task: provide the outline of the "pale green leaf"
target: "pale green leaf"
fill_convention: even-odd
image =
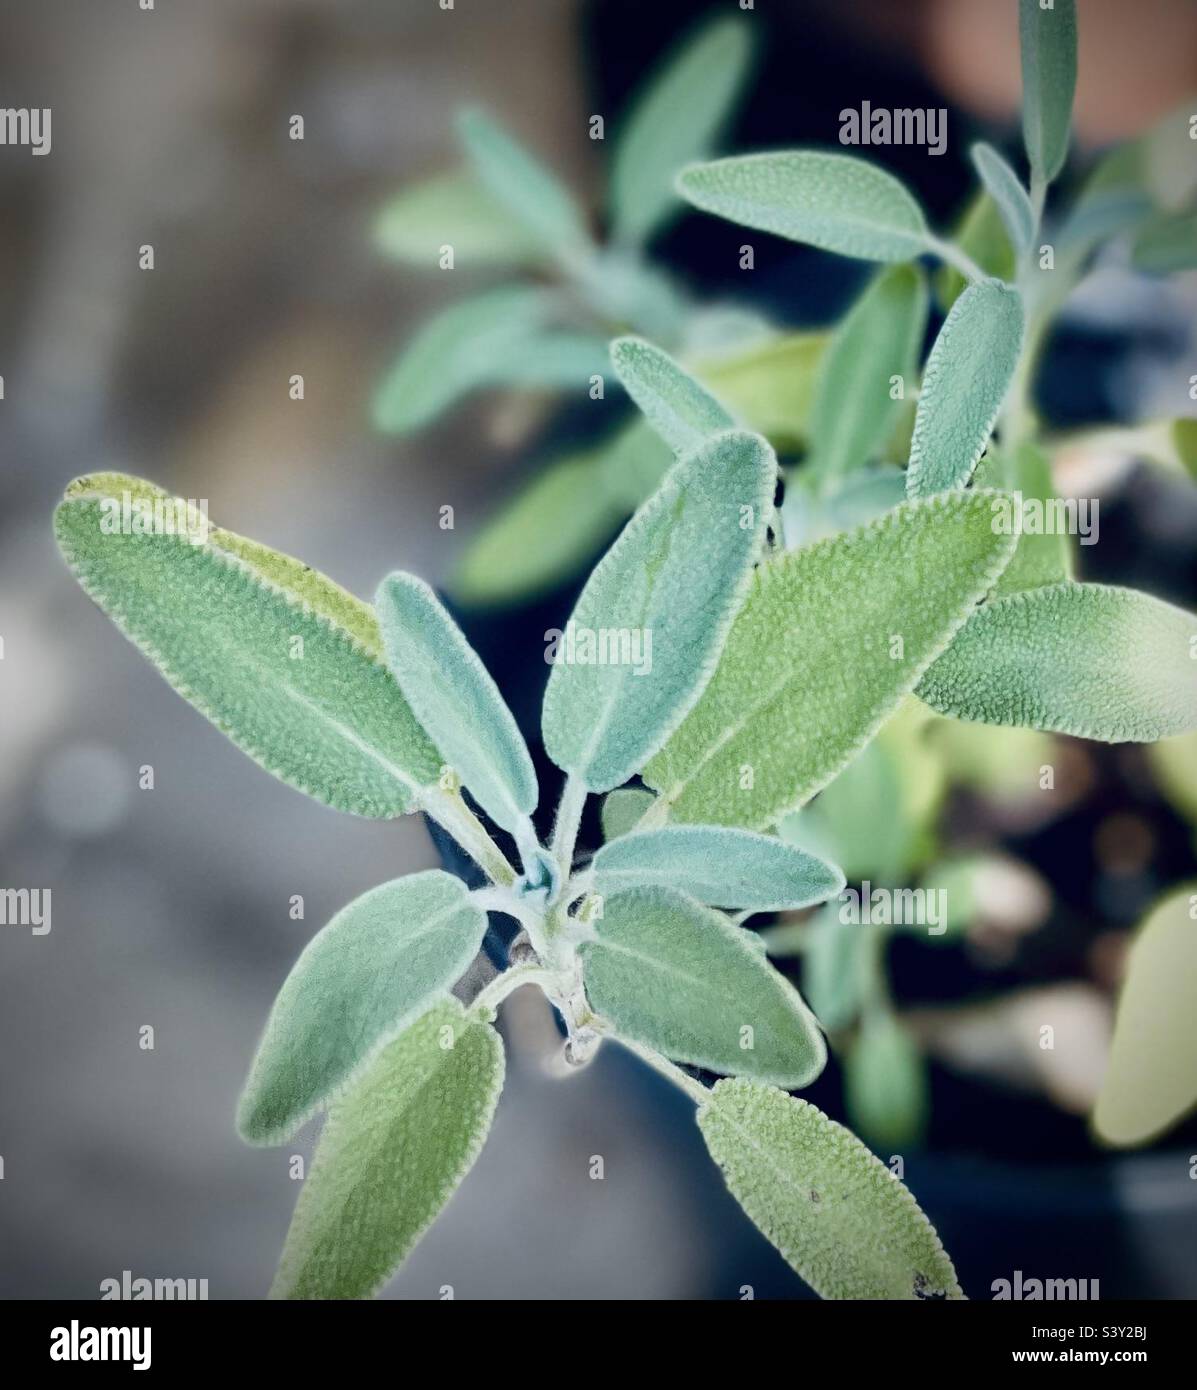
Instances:
[[[766,961],[748,931],[673,889],[654,887],[620,892],[605,899],[596,937],[581,944],[586,994],[593,1008],[613,1023],[618,1032],[671,1058],[717,1072],[748,1075],[792,1088],[808,1084],[824,1067],[827,1055],[822,1035],[798,993]]]
[[[377,387],[372,406],[375,426],[383,432],[402,434],[421,428],[473,389],[494,383],[505,367],[547,320],[553,306],[549,295],[539,288],[503,287],[452,305],[424,324]]]
[[[844,1060],[845,1104],[853,1129],[885,1153],[907,1152],[922,1141],[928,1116],[929,1096],[925,1061],[912,1036],[888,1010],[866,1011],[859,1033],[849,1046]]]
[[[356,1299],[370,1296],[387,1281],[434,1220],[474,1164],[489,1130],[505,1074],[502,1044],[494,1027],[466,1013],[455,1000],[447,999],[430,1010],[376,1056],[330,1112],[295,1211],[270,1296],[278,1299]]]
[[[458,130],[480,180],[492,197],[554,256],[567,261],[588,253],[591,243],[581,213],[569,192],[561,181],[492,117],[476,110],[462,113],[458,120]]]
[[[730,432],[718,435],[678,462],[591,574],[557,649],[545,696],[542,721],[546,751],[557,765],[580,779],[591,791],[604,792],[628,780],[660,747],[700,695],[749,582],[771,512],[776,465],[772,451],[758,435]]]
[[[85,590],[156,665],[177,690],[256,761],[283,780],[335,808],[370,817],[391,817],[413,809],[421,788],[435,784],[443,760],[410,709],[390,672],[361,640],[331,617],[319,584],[312,583],[301,597],[264,579],[261,572],[213,544],[194,544],[185,536],[164,534],[128,535],[101,530],[114,499],[102,493],[74,493],[55,513],[55,530],[61,550]]]
[[[978,191],[966,209],[952,236],[952,243],[988,275],[1004,281],[1013,281],[1016,271],[1015,254],[1001,215],[994,200],[983,189]],[[934,279],[936,299],[945,314],[970,282],[954,265],[944,262],[936,272]]]
[[[1024,142],[1031,167],[1044,181],[1053,180],[1066,159],[1077,68],[1077,18],[1074,0],[1056,0],[1045,9],[1038,0],[1019,0],[1019,22],[1023,92],[1022,115]]]
[[[906,499],[905,470],[891,465],[859,468],[831,482],[825,492],[821,490],[819,480],[812,470],[804,467],[788,474],[781,514],[786,549],[797,549],[879,517]]]
[[[633,511],[652,495],[676,459],[670,449],[644,418],[636,417],[630,425],[620,430],[600,453],[598,460],[598,475],[606,497],[623,512]]]
[[[970,152],[973,163],[985,187],[999,210],[1014,249],[1021,255],[1029,249],[1035,232],[1036,219],[1028,193],[1008,163],[998,151],[984,141],[973,145]]]
[[[1148,742],[1197,729],[1197,617],[1160,600],[1133,590],[1094,584],[1060,583],[1014,594],[980,607],[923,679],[917,694],[934,708],[957,718],[999,725],[1017,725],[1111,742]]]
[[[604,798],[601,809],[601,824],[604,841],[611,841],[631,832],[656,799],[654,795],[645,789],[636,787],[614,789]]]
[[[383,581],[374,600],[389,667],[417,717],[470,793],[494,822],[516,835],[536,807],[538,795],[536,774],[525,741],[499,690],[463,634],[426,582],[412,575],[397,571]]]
[[[1136,268],[1152,274],[1170,274],[1197,268],[1197,215],[1191,212],[1162,214],[1153,219],[1138,232],[1133,245],[1132,259]]]
[[[1055,494],[1049,458],[1034,443],[1022,442],[1012,451],[990,450],[974,474],[974,486],[1001,488],[1013,495],[1007,523],[1014,529],[1021,528],[1015,554],[995,587],[992,598],[1070,579],[1072,566],[1067,507],[1078,508],[1079,502],[1066,503]]]
[[[1145,751],[1158,789],[1174,808],[1189,821],[1190,825],[1197,826],[1197,731],[1191,734],[1161,741],[1149,746]]]
[[[894,397],[893,377],[901,378],[906,392],[911,390],[928,313],[928,296],[925,277],[920,267],[902,264],[883,271],[858,300],[836,332],[821,366],[809,427],[810,468],[824,481],[850,472],[877,458],[890,432],[901,400]]]
[[[993,279],[971,285],[956,300],[936,339],[927,362],[915,420],[907,482],[907,495],[915,498],[965,486],[984,450],[1017,364],[1022,345],[1024,320],[1021,298],[1017,291]]]
[[[283,985],[271,1013],[238,1109],[238,1127],[244,1138],[255,1143],[281,1143],[346,1084],[387,1041],[444,994],[466,970],[480,948],[487,924],[486,914],[472,902],[463,882],[442,871],[432,870],[379,885],[343,908],[309,943]]]
[[[1171,1127],[1197,1104],[1197,921],[1197,883],[1190,883],[1166,897],[1149,915],[1136,934],[1128,955],[1126,974],[1118,1004],[1111,1054],[1093,1114],[1096,1132],[1109,1143],[1124,1146],[1143,1144]]]
[[[374,241],[381,251],[398,261],[431,270],[439,267],[443,247],[453,248],[454,268],[468,270],[475,266],[526,266],[545,259],[539,241],[488,192],[473,172],[455,171],[414,183],[390,199],[382,208],[374,226]]]
[[[907,1187],[848,1131],[810,1104],[771,1088],[738,1079],[719,1081],[697,1115],[700,1129],[732,1192],[749,1217],[803,1279],[823,1298],[890,1299],[913,1300],[963,1297],[954,1269],[939,1239]]]
[[[610,350],[615,369],[629,394],[654,429],[676,454],[686,454],[697,448],[712,435],[735,428],[735,420],[712,395],[668,354],[642,339],[627,337],[613,341]]]
[[[774,838],[735,828],[704,826],[669,826],[632,833],[601,847],[592,860],[596,890],[605,896],[630,887],[671,885],[702,903],[727,908],[750,909],[757,912],[802,909],[836,895],[845,885],[840,871],[821,859]]]
[[[858,923],[841,921],[840,915],[842,902],[829,903],[805,928],[802,949],[802,986],[804,995],[822,1026],[829,1031],[841,1030],[854,1019],[860,1010],[866,989],[869,944],[868,931]],[[771,953],[780,954],[767,937],[766,944]]]
[[[747,77],[752,48],[751,32],[744,21],[720,19],[702,26],[647,84],[616,132],[610,189],[614,236],[621,241],[642,242],[658,230],[677,204],[672,180],[679,167],[705,156],[725,121]]]
[[[675,820],[767,829],[822,788],[865,745],[963,623],[974,603],[990,589],[1012,553],[1015,537],[996,534],[991,524],[993,493],[954,493],[900,506],[875,522],[768,561],[756,571],[747,600],[727,639],[718,667],[697,705],[644,772],[644,780],[664,795]]]
[[[867,260],[898,262],[917,258],[928,250],[928,231],[922,209],[903,184],[877,166],[852,156],[805,151],[791,151],[730,158],[684,168],[676,181],[680,193],[697,207],[744,226],[755,228],[844,255]]]
[[[570,455],[547,465],[489,519],[471,541],[446,587],[455,598],[472,606],[503,605],[538,596],[575,573],[615,530],[624,511],[610,495],[601,473],[603,453],[590,454]]]
[[[805,443],[817,375],[831,336],[824,333],[787,334],[761,345],[696,361],[692,370],[706,388],[754,430],[766,436],[777,449],[793,449]]]

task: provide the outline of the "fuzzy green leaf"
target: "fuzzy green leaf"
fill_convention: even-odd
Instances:
[[[59,546],[83,588],[154,663],[177,690],[256,761],[284,781],[335,808],[381,819],[412,810],[421,788],[435,784],[443,760],[404,699],[390,672],[354,632],[330,616],[340,597],[356,602],[323,578],[309,580],[300,594],[267,581],[266,572],[294,578],[296,563],[271,551],[258,569],[209,542],[195,545],[183,535],[105,533],[101,528],[112,498],[104,493],[75,492],[56,509],[55,528]]]
[[[806,441],[816,379],[831,336],[823,333],[790,334],[755,347],[697,362],[693,371],[705,387],[752,428],[767,437],[777,449],[797,447]]]
[[[876,458],[890,433],[901,400],[894,400],[892,378],[901,376],[906,388],[912,387],[929,308],[925,276],[919,266],[897,265],[880,274],[842,322],[822,363],[810,423],[811,468],[822,480],[845,474]]]
[[[1109,1062],[1095,1109],[1094,1122],[1097,1133],[1109,1143],[1125,1146],[1141,1144],[1166,1130],[1197,1103],[1197,944],[1197,884],[1189,884],[1167,897],[1150,913],[1133,940],[1119,1003]]]
[[[545,259],[539,243],[505,207],[491,196],[473,172],[458,171],[423,180],[401,191],[383,206],[374,227],[374,241],[381,251],[400,262],[432,270],[438,267],[443,246],[453,247],[455,269],[500,265],[527,266]]]
[[[1051,7],[1043,8],[1039,0],[1019,0],[1019,22],[1023,92],[1022,115],[1024,142],[1031,168],[1045,181],[1052,180],[1063,166],[1067,153],[1077,69],[1077,18],[1074,0],[1055,0]]]
[[[746,589],[771,514],[776,460],[763,438],[743,432],[729,432],[715,437],[676,464],[652,498],[643,506],[589,577],[557,650],[544,701],[542,721],[546,751],[557,765],[577,777],[593,792],[606,791],[627,781],[661,746],[700,695]],[[611,633],[630,639],[617,645],[611,665]],[[607,665],[601,663],[605,633]]]
[[[627,118],[617,130],[612,164],[610,192],[614,235],[619,241],[643,242],[658,230],[677,205],[672,180],[679,167],[706,155],[736,101],[746,79],[752,51],[752,36],[747,24],[728,18],[703,25],[639,94]]]
[[[939,712],[982,723],[1023,726],[1110,742],[1148,742],[1197,729],[1197,617],[1142,592],[1102,585],[1061,583],[1016,593],[979,608],[926,675],[918,689],[919,696]]]
[[[1011,555],[1016,538],[993,532],[991,493],[954,493],[900,506],[877,521],[767,562],[756,571],[747,600],[727,639],[718,668],[692,712],[644,771],[644,780],[665,797],[674,820],[767,829],[818,791],[865,745],[963,623],[974,603],[990,589]],[[851,671],[845,671],[845,653],[851,654]]]
[[[984,141],[974,144],[970,152],[973,163],[985,187],[999,210],[1014,249],[1021,254],[1029,250],[1035,230],[1035,216],[1029,196],[1014,171],[998,151]]]
[[[514,834],[536,808],[538,791],[535,769],[521,732],[489,673],[431,588],[416,576],[396,571],[380,584],[375,603],[389,666],[415,714],[467,788],[493,821]]]
[[[860,1011],[866,988],[867,954],[870,948],[868,931],[859,924],[840,920],[841,902],[828,903],[804,929],[802,948],[802,986],[804,994],[821,1025],[831,1032],[848,1026]],[[767,948],[777,955],[770,940],[766,938]]]
[[[1132,259],[1137,268],[1151,274],[1170,274],[1197,268],[1197,217],[1191,212],[1162,214],[1148,222],[1138,233],[1133,244]]]
[[[1055,514],[1066,517],[1065,503],[1055,494],[1049,458],[1031,442],[1022,442],[1012,451],[990,450],[979,465],[974,476],[974,486],[1001,488],[1013,494],[1016,502],[1021,499],[1021,508],[1012,505],[1009,518],[1012,529],[1020,525],[1014,513],[1022,512],[1021,530],[1014,556],[993,590],[993,599],[1022,590],[1060,582],[1070,578],[1072,566],[1068,527],[1048,523]]]
[[[601,824],[604,841],[608,842],[630,833],[655,800],[654,795],[645,789],[636,787],[614,789],[604,799],[601,810]]]
[[[581,944],[586,994],[593,1008],[612,1022],[620,1033],[677,1060],[718,1072],[747,1075],[791,1088],[807,1085],[825,1066],[826,1052],[822,1036],[799,994],[766,962],[751,933],[674,889],[651,887],[619,892],[605,899],[596,937]]]
[[[683,168],[676,183],[681,194],[697,207],[734,222],[850,257],[885,262],[908,261],[928,251],[928,231],[922,209],[902,183],[873,164],[851,156],[804,151],[791,151],[730,158]]]
[[[844,1061],[845,1103],[853,1129],[886,1153],[907,1151],[920,1143],[926,1126],[929,1099],[926,1063],[912,1036],[888,1010],[866,1012],[859,1033],[849,1047]]]
[[[849,1132],[809,1103],[744,1080],[719,1081],[697,1115],[700,1129],[734,1196],[751,1219],[801,1277],[824,1298],[893,1299],[907,1300],[963,1297],[952,1264],[937,1235],[906,1186]]]
[[[712,395],[668,354],[641,339],[626,336],[611,343],[611,357],[617,373],[629,394],[655,430],[676,454],[686,454],[697,448],[710,436],[734,428],[736,421]]]
[[[544,592],[576,571],[612,535],[624,512],[609,495],[601,477],[602,459],[598,453],[565,456],[549,465],[490,518],[467,548],[447,587],[459,601],[474,606],[509,604]]]
[[[552,306],[550,297],[539,288],[502,287],[455,304],[423,325],[378,386],[372,405],[374,424],[382,432],[404,434],[425,426],[468,392],[501,380],[504,369],[548,319]]]
[[[1021,298],[1015,290],[993,279],[970,285],[955,302],[936,339],[928,359],[916,414],[907,479],[907,495],[915,499],[966,485],[984,451],[1022,349],[1024,319]]]
[[[465,1012],[457,1001],[448,998],[431,1009],[377,1055],[330,1112],[311,1167],[300,1194],[270,1296],[278,1299],[351,1299],[371,1296],[386,1282],[435,1219],[475,1162],[490,1128],[504,1076],[503,1046],[494,1027]]]
[[[482,945],[487,915],[473,903],[462,881],[438,869],[378,885],[342,909],[309,943],[285,981],[271,1013],[239,1106],[238,1128],[250,1143],[281,1143],[347,1083],[381,1046],[445,993],[465,971]]]
[[[704,826],[671,826],[627,835],[599,849],[592,862],[598,891],[606,896],[625,888],[657,885],[674,887],[703,903],[728,908],[774,911],[805,908],[835,895],[844,887],[844,876],[833,866],[778,839],[735,828]]]
[[[581,214],[570,193],[560,180],[493,118],[478,110],[463,112],[458,121],[459,133],[481,182],[494,199],[553,255],[566,261],[589,252],[591,242]]]

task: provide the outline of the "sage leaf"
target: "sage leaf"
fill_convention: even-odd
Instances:
[[[502,287],[453,305],[424,324],[378,386],[372,405],[374,425],[384,433],[406,434],[424,426],[469,392],[495,382],[495,373],[521,351],[549,317],[552,307],[550,296],[540,288]]]
[[[604,841],[611,841],[631,832],[656,799],[647,789],[635,787],[613,789],[603,800],[600,816]]]
[[[1136,268],[1151,274],[1170,274],[1197,268],[1197,217],[1191,212],[1162,214],[1148,222],[1136,235],[1132,250],[1132,260]]]
[[[953,493],[902,505],[875,522],[767,561],[755,572],[747,599],[727,638],[717,669],[695,707],[643,773],[646,783],[661,793],[674,820],[767,829],[814,795],[865,745],[963,623],[973,605],[990,589],[1011,555],[1016,537],[994,533],[991,493]],[[853,654],[851,673],[844,672],[845,652]]]
[[[754,1223],[810,1287],[823,1298],[894,1299],[908,1300],[964,1297],[951,1262],[935,1232],[906,1186],[849,1131],[808,1103],[768,1087],[737,1079],[719,1081],[698,1113],[699,1128],[733,1195]]]
[[[999,210],[1014,249],[1024,255],[1030,247],[1034,236],[1036,220],[1029,196],[1014,171],[998,151],[985,142],[978,142],[970,151],[972,161],[985,187]]]
[[[610,196],[614,237],[621,242],[642,243],[659,230],[677,204],[672,179],[677,168],[705,156],[726,120],[747,78],[752,50],[751,33],[747,25],[727,18],[703,25],[638,96],[616,135],[611,173]]]
[[[1197,884],[1189,883],[1162,900],[1142,923],[1131,946],[1117,1012],[1109,1062],[1096,1103],[1094,1122],[1097,1133],[1110,1144],[1125,1146],[1142,1144],[1165,1131],[1197,1104],[1197,1017],[1192,1006],[1197,990]]]
[[[461,113],[457,128],[480,180],[492,197],[557,259],[567,261],[588,255],[591,241],[577,205],[562,182],[493,118],[477,109]]]
[[[625,513],[610,495],[601,475],[603,451],[565,456],[547,465],[488,520],[466,549],[447,586],[454,598],[475,607],[508,605],[543,593],[573,574],[611,536]]]
[[[922,1143],[928,1115],[929,1097],[925,1059],[907,1029],[887,1010],[866,1010],[858,1035],[849,1046],[844,1060],[845,1104],[854,1131],[886,1153],[903,1152]]]
[[[698,698],[747,586],[771,513],[776,464],[773,452],[759,436],[730,431],[716,436],[676,464],[652,498],[641,508],[592,573],[558,642],[544,701],[542,723],[546,750],[554,762],[598,793],[624,783],[656,752]],[[610,663],[612,640],[616,641],[615,664]]]
[[[928,231],[922,209],[902,183],[875,165],[851,156],[804,151],[791,151],[729,158],[683,168],[677,179],[678,191],[695,206],[734,222],[854,258],[898,263],[916,258],[928,251]]]
[[[766,962],[752,934],[672,888],[650,887],[619,892],[604,900],[596,936],[580,945],[586,993],[593,1008],[612,1022],[619,1033],[677,1060],[718,1072],[748,1075],[791,1088],[808,1084],[825,1066],[826,1050],[820,1031],[797,991]]]
[[[907,479],[907,494],[915,498],[966,485],[983,453],[1015,369],[1022,348],[1024,320],[1021,298],[1017,291],[992,278],[969,286],[954,303],[929,354],[916,414]]]
[[[806,442],[817,375],[831,335],[823,333],[796,333],[737,352],[698,360],[693,369],[702,384],[752,429],[764,435],[777,448],[795,449]]]
[[[929,310],[925,275],[919,266],[900,264],[881,272],[840,325],[822,362],[810,420],[809,443],[812,471],[823,480],[841,476],[875,459],[887,439],[902,398],[894,398],[893,379],[898,377],[911,388]]]
[[[844,876],[831,865],[778,839],[735,828],[703,826],[672,826],[631,833],[600,848],[592,860],[596,889],[605,896],[629,887],[672,885],[702,903],[721,907],[770,911],[798,909],[826,900],[844,888]]]
[[[1059,583],[1013,594],[979,608],[926,675],[916,693],[938,712],[981,723],[1022,726],[1109,742],[1147,742],[1185,733],[1197,727],[1197,617],[1142,592],[1096,584]]]
[[[995,586],[991,597],[996,598],[1018,591],[1060,582],[1071,577],[1072,561],[1068,529],[1063,526],[1049,527],[1046,523],[1055,511],[1066,516],[1064,502],[1056,496],[1052,480],[1050,461],[1042,450],[1029,441],[1023,441],[1012,450],[989,450],[974,474],[974,486],[1001,488],[1013,495],[1008,522],[1014,530],[1020,524],[1014,513],[1029,503],[1039,503],[1045,525],[1028,525],[1024,517],[1013,557]]]
[[[453,247],[455,268],[467,270],[475,266],[528,266],[545,259],[541,246],[525,227],[489,194],[476,175],[468,171],[456,171],[419,182],[404,190],[384,204],[374,226],[374,242],[383,253],[407,265],[436,269],[445,246]]]
[[[1055,0],[1049,8],[1043,8],[1039,0],[1019,0],[1019,25],[1023,92],[1022,115],[1024,143],[1031,168],[1045,183],[1054,179],[1066,159],[1077,68],[1077,20],[1074,0]]]
[[[655,430],[677,455],[691,452],[712,435],[735,428],[736,421],[708,391],[665,352],[638,338],[624,337],[611,343],[611,358],[617,373],[631,397]]]
[[[806,928],[802,952],[802,986],[804,995],[822,1026],[830,1032],[846,1027],[857,1016],[864,1001],[869,944],[867,930],[857,923],[845,922],[840,919],[841,902],[833,902],[822,909]],[[766,945],[773,949],[768,939]]]
[[[437,1216],[475,1162],[489,1130],[504,1077],[503,1045],[494,1027],[465,1012],[457,1001],[448,998],[428,1011],[372,1060],[330,1112],[310,1170],[302,1188],[271,1292],[273,1299],[352,1299],[369,1297],[387,1281]]]
[[[413,575],[397,571],[384,579],[374,600],[390,669],[418,719],[476,800],[494,822],[514,834],[536,808],[538,796],[537,780],[531,757],[515,720],[483,664],[428,584]]]
[[[296,562],[266,559],[260,571],[209,542],[201,545],[177,534],[125,534],[105,528],[111,517],[112,496],[77,491],[59,505],[54,522],[59,547],[83,588],[157,667],[176,690],[262,766],[292,786],[337,809],[375,818],[393,817],[415,808],[422,788],[435,784],[443,759],[415,717],[387,668],[353,632],[330,617],[332,583],[313,581],[299,595],[264,578],[273,564],[281,578],[292,577]]]
[[[461,976],[479,951],[486,928],[486,914],[473,903],[462,881],[438,869],[390,881],[370,890],[345,907],[310,941],[284,983],[273,1008],[240,1103],[237,1123],[242,1136],[253,1143],[278,1143],[287,1138],[376,1054],[378,1047],[439,999]]]

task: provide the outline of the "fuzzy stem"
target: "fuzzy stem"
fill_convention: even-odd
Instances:
[[[425,788],[421,800],[422,809],[442,826],[484,871],[493,883],[510,887],[516,880],[516,874],[504,855],[482,824],[465,803],[459,792],[447,792],[438,787]]]
[[[520,966],[505,971],[495,977],[476,997],[471,1006],[472,1010],[480,1012],[494,1009],[518,988],[528,984],[538,985],[547,994],[555,981],[555,976],[549,971],[537,966]]]
[[[934,236],[927,237],[927,249],[944,262],[952,266],[973,283],[987,278],[986,273],[962,250],[951,243]]]
[[[588,791],[584,783],[571,773],[567,777],[558,807],[551,848],[551,852],[556,859],[561,871],[562,879],[568,879],[570,872],[582,816]]]

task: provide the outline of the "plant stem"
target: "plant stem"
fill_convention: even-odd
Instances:
[[[493,883],[510,887],[516,880],[516,873],[482,824],[465,803],[459,792],[447,792],[438,786],[424,789],[421,802],[422,809],[442,826],[486,873]]]
[[[964,252],[959,247],[932,235],[928,235],[927,246],[929,251],[943,261],[956,269],[972,283],[988,278],[983,270]]]
[[[648,1065],[674,1083],[698,1104],[705,1104],[709,1099],[711,1090],[651,1048],[633,1041],[617,1033],[609,1035],[621,1045],[636,1055]]]
[[[539,985],[547,995],[555,982],[553,973],[539,966],[520,966],[505,971],[494,978],[474,999],[470,1009],[477,1011],[493,1010],[515,990],[527,984]]]
[[[587,792],[586,786],[571,773],[567,778],[558,807],[552,840],[551,852],[559,865],[563,881],[569,877]]]

